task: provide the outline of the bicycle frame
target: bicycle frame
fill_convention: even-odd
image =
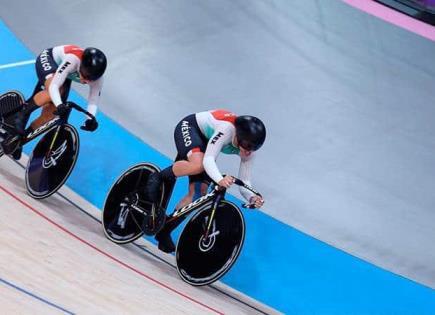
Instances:
[[[196,210],[200,210],[205,207],[212,203],[212,209],[210,217],[208,218],[207,227],[205,233],[205,237],[208,237],[216,211],[220,202],[224,197],[226,193],[226,189],[215,185],[212,191],[201,197],[195,200],[189,204],[177,210],[168,218],[167,223],[174,219],[186,216],[190,213]],[[234,178],[234,184],[241,186],[255,194],[261,197],[261,194],[238,178]],[[249,204],[242,204],[242,208],[254,208],[254,206]]]
[[[80,106],[71,101],[66,103],[70,110],[64,117],[55,117],[33,131],[26,136],[22,141],[22,145],[23,145],[31,141],[37,137],[42,134],[50,131],[55,128],[58,128],[53,139],[52,146],[56,139],[61,126],[66,123],[67,123],[72,109],[74,109],[85,114],[87,116],[92,119],[95,119],[94,115],[85,110]],[[2,121],[1,126],[6,126],[9,130],[16,131],[15,126],[12,126],[3,122]],[[7,118],[17,113],[17,111],[14,111],[5,115],[4,115],[3,119]]]
[[[200,209],[205,205],[206,205],[208,201],[215,199],[218,194],[218,193],[223,194],[225,194],[225,192],[219,192],[217,186],[211,191],[211,192],[195,200],[189,204],[177,210],[175,210],[171,217],[172,218],[179,218],[188,214],[195,210],[199,210]]]
[[[51,130],[52,129],[57,125],[60,119],[60,117],[55,117],[44,124],[32,132],[27,135],[25,139],[22,140],[23,145],[24,144],[29,142],[41,134]],[[16,132],[16,130],[15,126],[9,124],[4,122],[1,123],[1,128],[7,127],[6,131],[9,132]],[[11,116],[12,116],[18,112],[20,110],[16,110],[7,114],[2,117],[2,120],[6,119]]]
[[[60,123],[61,118],[59,117],[55,117],[46,123],[27,135],[25,139],[23,139],[23,144],[30,142],[32,140],[42,134],[46,132],[50,131],[56,127],[58,127],[65,122]]]

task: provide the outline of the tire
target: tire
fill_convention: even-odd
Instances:
[[[14,118],[16,113],[21,109],[24,102],[24,98],[21,92],[17,91],[8,91],[0,96],[0,129],[2,136],[6,136],[9,132],[14,132],[15,122]],[[0,156],[4,155],[2,150],[1,150]]]
[[[186,282],[194,286],[202,286],[215,282],[225,274],[230,269],[237,259],[242,248],[245,236],[245,223],[243,215],[237,206],[227,200],[222,200],[215,213],[211,235],[206,241],[203,234],[208,217],[211,215],[211,208],[206,208],[197,212],[188,222],[181,233],[177,246],[176,253],[177,270],[181,278]]]
[[[79,136],[76,129],[72,126],[68,124],[64,124],[61,128],[53,146],[54,150],[52,149],[49,160],[46,155],[50,147],[57,129],[55,128],[46,133],[40,140],[35,147],[29,159],[26,169],[25,176],[26,188],[29,195],[36,199],[42,199],[48,197],[54,193],[65,183],[72,171],[76,163],[79,152]]]
[[[144,233],[148,234],[147,221],[147,216],[131,208],[129,205],[133,204],[138,206],[146,211],[151,211],[153,204],[147,201],[142,195],[140,188],[144,186],[150,173],[159,171],[158,167],[149,163],[142,163],[131,167],[121,175],[113,185],[108,194],[103,208],[102,217],[102,224],[106,237],[113,242],[119,244],[123,244],[131,242],[142,236]],[[162,227],[165,219],[165,210],[157,211],[159,214],[157,220]],[[162,199],[165,194],[165,186],[162,184]]]

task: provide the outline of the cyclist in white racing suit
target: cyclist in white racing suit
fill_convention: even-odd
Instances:
[[[107,59],[103,52],[99,49],[90,47],[85,49],[75,45],[64,45],[46,49],[41,52],[36,59],[35,65],[38,81],[31,97],[23,104],[23,108],[18,114],[16,120],[16,127],[18,134],[7,137],[2,143],[4,153],[10,154],[16,159],[20,158],[22,149],[20,143],[22,139],[58,115],[66,114],[68,110],[65,104],[68,97],[72,81],[89,85],[88,110],[91,114],[95,115],[97,111],[98,103],[103,83],[103,75],[107,66]],[[97,129],[99,123],[94,119],[87,119],[81,129],[89,131],[93,131]],[[42,106],[41,115],[33,121],[29,127],[25,129],[28,120],[31,112]]]
[[[266,136],[266,130],[262,121],[256,117],[246,115],[238,116],[228,110],[211,110],[190,115],[181,120],[177,125],[174,132],[174,138],[178,154],[175,162],[170,166],[160,172],[151,174],[148,180],[146,191],[151,201],[156,202],[159,197],[159,187],[163,181],[174,182],[177,177],[189,175],[189,192],[176,206],[176,211],[191,202],[195,194],[203,196],[206,192],[211,179],[220,186],[227,188],[233,184],[234,180],[231,176],[222,176],[216,163],[216,158],[221,153],[239,155],[241,161],[238,176],[241,180],[249,184],[251,175],[251,166],[255,153],[264,143]],[[157,233],[155,238],[159,243],[159,249],[169,253],[174,251],[175,247],[170,234],[181,222],[185,218],[180,218],[165,222],[165,226]],[[246,200],[258,208],[262,206],[264,202],[262,198],[241,187],[240,192]]]

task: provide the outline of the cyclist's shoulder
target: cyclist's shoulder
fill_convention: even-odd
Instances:
[[[66,54],[73,54],[75,55],[80,54],[80,56],[83,52],[84,50],[85,49],[77,45],[71,44],[64,44],[66,45],[61,45],[53,47],[53,49],[61,49]]]
[[[71,61],[72,59],[74,63],[80,63],[83,53],[84,49],[76,45],[66,44],[68,45],[59,45],[52,48],[55,59],[59,59]]]
[[[205,124],[210,125],[216,127],[221,126],[224,128],[231,128],[234,124],[236,118],[235,114],[227,110],[219,109],[212,109],[214,110],[209,110],[201,112],[195,113],[196,117],[199,124]]]
[[[213,117],[215,119],[219,121],[225,121],[234,124],[236,118],[237,118],[236,114],[231,111],[224,109],[214,109],[208,111]]]

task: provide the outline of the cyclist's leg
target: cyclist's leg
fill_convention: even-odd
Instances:
[[[205,150],[208,141],[203,137],[198,125],[194,114],[186,117],[179,122],[175,128],[174,133],[174,138],[178,153],[176,162],[172,165],[164,169],[160,172],[150,174],[146,188],[149,199],[153,202],[157,201],[159,197],[159,189],[162,181],[175,181],[177,177],[181,176],[199,174],[203,172],[203,167],[202,162]]]
[[[52,49],[51,49],[46,49],[41,52],[36,59],[35,65],[35,69],[38,79],[38,83],[31,97],[27,101],[28,109],[23,112],[24,124],[23,128],[24,128],[29,118],[31,111],[39,107],[43,107],[43,110],[41,114],[31,125],[24,134],[28,134],[42,125],[46,122],[53,118],[53,112],[55,108],[49,94],[49,88],[58,66],[54,59]],[[67,78],[61,89],[62,101],[65,102],[68,96],[71,84],[71,80]]]
[[[197,175],[204,172],[203,163],[203,159],[207,144],[207,140],[203,135],[197,123],[195,115],[189,115],[179,122],[174,131],[174,140],[176,145],[179,158],[172,166],[171,170],[176,177],[190,175]]]
[[[204,170],[203,163],[204,153],[199,151],[195,152],[193,152],[189,155],[188,156],[187,160],[180,160],[175,162],[172,166],[172,170],[175,176],[177,177],[189,175],[196,175],[200,174],[205,171]]]
[[[26,134],[24,130],[31,113],[35,110],[41,106],[43,106],[51,101],[48,91],[49,85],[56,71],[58,66],[53,57],[52,49],[45,49],[40,53],[36,59],[35,64],[35,70],[38,80],[34,90],[30,98],[26,102],[23,107],[23,110],[17,116],[17,128],[20,134]],[[30,132],[33,130],[25,130]]]
[[[12,155],[13,158],[17,160],[21,159],[22,149],[21,143],[23,136],[24,138],[26,134],[25,127],[32,111],[38,107],[32,102],[24,102],[20,111],[15,115],[14,120],[15,132],[9,132],[7,137],[1,143],[3,151],[6,154]],[[38,82],[35,88],[34,93],[41,89],[41,84]]]
[[[207,191],[208,185],[207,183],[203,182],[195,181],[197,182],[189,182],[189,188],[188,192],[179,202],[176,206],[177,210],[189,204],[194,200],[200,197],[205,195]]]
[[[189,187],[188,192],[178,203],[175,208],[174,212],[189,204],[194,200],[201,196],[206,195],[208,187],[211,180],[205,172],[193,176],[189,176]],[[173,252],[175,250],[175,246],[171,237],[171,233],[185,218],[185,216],[175,217],[171,214],[170,216],[167,216],[165,224],[163,228],[157,233],[155,237],[158,242],[158,248],[163,251],[169,253]]]
[[[21,158],[22,150],[22,139],[35,130],[50,120],[54,118],[55,105],[51,102],[51,98],[48,92],[48,88],[51,82],[52,76],[45,81],[45,89],[38,89],[38,84],[35,90],[35,95],[28,100],[28,103],[25,103],[23,108],[17,115],[15,123],[18,133],[9,135],[2,143],[2,147],[5,154],[11,154],[14,159],[18,160]],[[43,107],[40,116],[34,120],[28,128],[24,130],[30,117],[30,114],[39,107]],[[70,90],[71,80],[67,80],[61,90],[62,100],[66,99]]]
[[[22,150],[22,139],[25,137],[38,127],[38,125],[32,125],[25,129],[31,113],[36,109],[42,106],[43,110],[41,115],[37,120],[40,127],[44,122],[47,110],[44,105],[39,104],[46,104],[43,102],[50,102],[50,98],[47,90],[43,90],[40,84],[38,83],[34,91],[35,95],[28,100],[28,103],[23,104],[22,110],[16,115],[15,124],[18,134],[11,134],[4,140],[2,144],[3,150],[6,154],[12,154],[12,157],[17,160],[21,158]],[[47,87],[51,81],[51,78],[49,78],[46,83]]]
[[[45,105],[42,99],[35,103],[34,97],[37,95],[49,94],[42,89],[46,80],[53,76],[57,68],[57,64],[54,60],[51,49],[45,49],[36,59],[35,64],[35,68],[38,79],[38,81],[31,97],[24,103],[21,111],[15,116],[15,126],[18,134],[10,134],[2,143],[3,151],[7,154],[13,154],[13,157],[17,159],[21,156],[21,140],[26,134],[25,127],[32,111],[39,107],[37,105]],[[43,92],[43,94],[39,93]]]
[[[47,79],[44,85],[45,89],[37,93],[33,98],[36,105],[43,107],[40,116],[35,119],[31,124],[29,128],[26,130],[26,134],[27,134],[38,128],[55,117],[54,112],[56,109],[56,107],[51,100],[48,90],[50,85],[53,78],[51,77]],[[71,80],[66,80],[64,84],[60,90],[62,99],[65,103],[69,94],[71,84]]]
[[[188,156],[187,160],[180,160],[171,165],[159,172],[150,174],[148,179],[147,186],[146,190],[150,201],[155,202],[159,199],[159,195],[158,191],[162,181],[171,182],[175,182],[176,178],[181,176],[190,175],[194,175],[202,173],[204,170],[202,161],[203,159],[204,153],[200,152],[196,152]]]

